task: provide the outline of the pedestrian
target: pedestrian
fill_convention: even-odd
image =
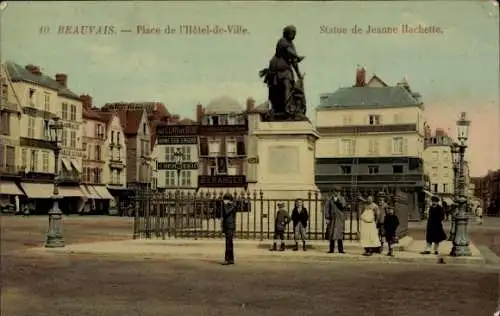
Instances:
[[[393,245],[398,242],[397,241],[397,234],[396,236],[397,229],[399,225],[399,220],[392,207],[389,207],[385,216],[383,224],[385,239],[388,245],[388,251],[387,255],[389,256],[393,256]]]
[[[477,218],[478,223],[480,226],[483,222],[483,210],[480,204],[478,204],[475,211],[475,214]]]
[[[362,199],[365,203],[363,211],[360,216],[360,243],[365,251],[363,255],[370,256],[379,249],[381,245],[380,240],[378,236],[377,224],[377,220],[376,216],[378,212],[378,206],[373,201],[373,196],[368,196],[366,200]]]
[[[286,227],[290,221],[290,217],[285,207],[285,203],[281,202],[277,204],[278,209],[276,213],[275,221],[275,225],[274,240],[272,248],[269,250],[274,251],[278,250],[277,245],[279,241],[280,244],[279,251],[285,251],[284,232],[285,234]]]
[[[292,212],[292,216],[291,217],[293,225],[294,232],[295,244],[294,251],[299,251],[299,240],[302,241],[302,245],[303,251],[306,251],[306,233],[309,216],[307,209],[303,206],[303,202],[300,198],[295,201],[295,206]]]
[[[434,245],[434,254],[437,255],[439,254],[439,245],[442,241],[446,240],[446,234],[443,227],[443,222],[445,218],[443,207],[438,203],[440,198],[436,197],[432,197],[431,204],[429,211],[429,216],[427,221],[426,236],[426,249],[420,254],[430,254],[432,245]]]
[[[236,226],[236,208],[233,202],[233,198],[230,194],[226,194],[223,196],[222,215],[222,229],[225,236],[225,258],[224,265],[230,265],[234,264],[234,251],[233,242],[234,234]]]
[[[327,199],[325,203],[325,207],[324,212],[327,222],[326,235],[326,239],[329,240],[329,249],[328,253],[334,253],[335,247],[335,243],[337,243],[338,253],[345,254],[343,242],[345,226],[345,217],[344,213],[346,208],[346,202],[344,198],[340,192],[340,188],[334,188]]]
[[[377,226],[378,234],[381,245],[379,249],[375,249],[375,252],[379,253],[383,253],[384,241],[384,224],[383,226],[385,216],[389,207],[387,203],[386,204],[385,196],[386,198],[385,192],[379,192],[377,195],[377,207],[378,205],[376,216],[377,222]]]

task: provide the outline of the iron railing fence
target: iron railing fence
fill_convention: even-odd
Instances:
[[[138,190],[135,197],[131,201],[135,218],[133,238],[201,238],[222,238],[221,217],[222,197],[225,192],[212,192],[198,193],[178,191],[170,191],[163,193],[152,190]],[[267,240],[272,239],[274,235],[275,216],[280,202],[285,203],[285,207],[291,215],[296,199],[281,199],[267,198],[264,191],[248,192],[231,192],[237,207],[236,226],[236,237],[242,239]],[[324,214],[324,205],[325,199],[317,192],[308,192],[307,197],[302,200],[309,213],[309,221],[307,229],[308,240],[323,240],[326,232],[326,222]],[[345,213],[345,225],[344,240],[358,240],[359,225],[358,221],[362,204],[357,198],[358,194],[348,194],[344,191],[348,207]],[[406,235],[408,227],[408,200],[403,192],[398,194],[399,198],[390,198],[389,202],[395,205],[397,214],[400,218],[399,236]],[[284,237],[293,240],[293,228],[290,222]],[[359,193],[364,196],[373,194],[373,190]]]

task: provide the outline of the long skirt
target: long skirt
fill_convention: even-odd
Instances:
[[[363,221],[360,221],[360,241],[361,247],[366,248],[374,248],[381,247],[381,243],[379,237],[379,233],[375,222],[368,223]]]

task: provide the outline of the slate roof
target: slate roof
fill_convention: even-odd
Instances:
[[[43,87],[58,91],[58,94],[65,97],[77,100],[81,100],[79,96],[66,87],[65,87],[60,84],[53,78],[43,74],[41,75],[37,75],[33,74],[22,66],[10,61],[5,62],[6,68],[13,82],[20,81],[32,83],[39,85]]]
[[[422,103],[419,99],[415,97],[403,87],[399,86],[385,87],[365,87],[347,87],[338,89],[336,92],[324,94],[320,97],[320,104],[318,108],[349,107],[374,106],[374,107],[395,106],[408,106],[421,105]]]

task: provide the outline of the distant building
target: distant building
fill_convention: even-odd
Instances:
[[[412,193],[413,199],[410,203],[422,205],[424,182],[424,173],[422,156],[424,148],[424,135],[423,104],[418,93],[412,91],[405,79],[391,87],[375,75],[366,83],[365,68],[357,69],[355,86],[341,88],[334,92],[321,95],[319,105],[316,112],[316,127],[321,136],[316,145],[316,184],[322,192],[329,191],[335,186],[358,189],[362,191],[375,192],[386,189],[398,187]],[[415,207],[415,212],[419,209]]]
[[[451,148],[453,141],[444,130],[437,128],[433,134],[427,135],[425,142],[425,148],[423,156],[425,171],[429,177],[430,185],[430,193],[439,197],[449,205],[453,204],[454,190],[454,180],[455,182],[454,169]]]

